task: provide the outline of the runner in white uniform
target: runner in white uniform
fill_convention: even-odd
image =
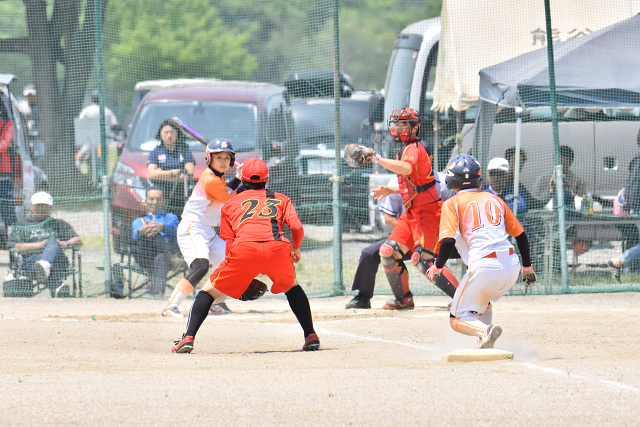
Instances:
[[[451,160],[446,172],[446,183],[448,188],[456,191],[456,195],[444,203],[441,216],[439,240],[441,244],[439,254],[435,264],[428,270],[427,275],[431,280],[440,273],[455,246],[469,269],[455,292],[450,312],[450,324],[455,331],[467,335],[478,337],[478,348],[492,348],[502,331],[501,327],[492,323],[492,310],[491,301],[496,301],[506,293],[515,283],[521,270],[523,279],[529,286],[537,280],[531,263],[528,239],[522,227],[511,211],[499,197],[491,193],[480,191],[481,179],[480,165],[474,157],[467,155],[458,155]],[[522,257],[522,270],[519,259],[509,241],[508,234],[515,237]]]
[[[190,197],[185,206],[177,232],[178,245],[185,260],[189,266],[189,272],[177,285],[167,304],[162,311],[162,316],[169,317],[185,317],[178,309],[179,304],[190,294],[208,272],[209,268],[217,268],[225,257],[225,242],[217,234],[214,227],[220,226],[221,210],[224,204],[236,194],[235,189],[240,185],[240,180],[236,177],[227,184],[223,178],[224,173],[235,161],[235,154],[231,143],[224,139],[213,139],[206,148],[206,160],[208,168],[203,171]],[[211,307],[210,314],[222,314],[230,312],[222,300]]]

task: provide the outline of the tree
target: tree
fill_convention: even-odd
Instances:
[[[256,59],[243,47],[251,35],[245,31],[235,35],[224,25],[215,8],[211,7],[206,0],[193,0],[186,3],[182,0],[111,0],[105,32],[107,74],[110,90],[131,94],[136,82],[146,80],[203,77],[229,79],[247,79],[258,65]]]
[[[246,29],[252,33],[246,47],[257,59],[259,65],[250,79],[281,84],[288,72],[303,69],[333,67],[333,22],[334,0],[275,0],[256,2],[239,2],[235,0],[210,0],[228,27]],[[442,0],[339,0],[340,47],[341,69],[351,76],[357,89],[378,89],[384,86],[388,63],[395,40],[402,29],[411,23],[432,17],[439,16]]]
[[[87,82],[94,68],[96,42],[96,13],[93,0],[56,0],[52,2],[43,0],[23,0],[27,36],[0,39],[0,53],[20,53],[28,55],[31,59],[34,81],[37,91],[41,138],[45,142],[47,153],[46,169],[54,189],[69,189],[69,185],[78,181],[74,177],[74,119],[81,109]],[[109,0],[99,0],[103,11],[106,7]]]

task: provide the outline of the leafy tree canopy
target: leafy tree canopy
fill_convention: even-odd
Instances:
[[[179,0],[110,0],[105,29],[105,65],[109,87],[113,90],[130,93],[136,82],[144,80],[203,77],[246,80],[257,67],[257,60],[243,47],[250,37],[250,33],[246,31],[231,32],[219,17],[216,9],[211,7],[207,0],[193,0],[186,2]]]

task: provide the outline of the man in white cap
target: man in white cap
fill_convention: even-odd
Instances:
[[[490,160],[487,167],[488,173],[488,178],[490,186],[486,191],[496,195],[502,199],[512,211],[513,210],[514,194],[513,184],[509,184],[509,172],[510,168],[508,160],[504,158],[497,157]],[[528,210],[528,205],[522,194],[518,194],[518,215],[523,214]]]
[[[45,191],[40,191],[33,194],[31,201],[31,215],[17,222],[14,226],[10,227],[7,246],[10,250],[12,248],[23,258],[23,265],[27,275],[34,280],[47,285],[53,298],[56,289],[60,287],[62,283],[66,278],[69,261],[64,253],[63,249],[69,247],[80,247],[82,243],[81,239],[69,223],[63,220],[52,218],[50,214],[53,203],[53,197]],[[61,295],[68,295],[68,290]]]

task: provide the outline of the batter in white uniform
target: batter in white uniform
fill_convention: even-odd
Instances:
[[[163,317],[186,317],[178,309],[179,305],[195,288],[211,267],[217,268],[225,256],[225,242],[217,234],[214,227],[220,225],[221,210],[225,203],[235,195],[240,182],[237,176],[227,184],[223,179],[223,175],[235,161],[235,154],[231,143],[227,140],[218,138],[211,141],[206,148],[206,156],[207,168],[202,173],[190,197],[185,206],[177,232],[178,245],[185,260],[189,266],[189,272],[177,285],[168,302],[161,312]],[[221,300],[211,308],[211,314],[221,314],[228,311]]]

